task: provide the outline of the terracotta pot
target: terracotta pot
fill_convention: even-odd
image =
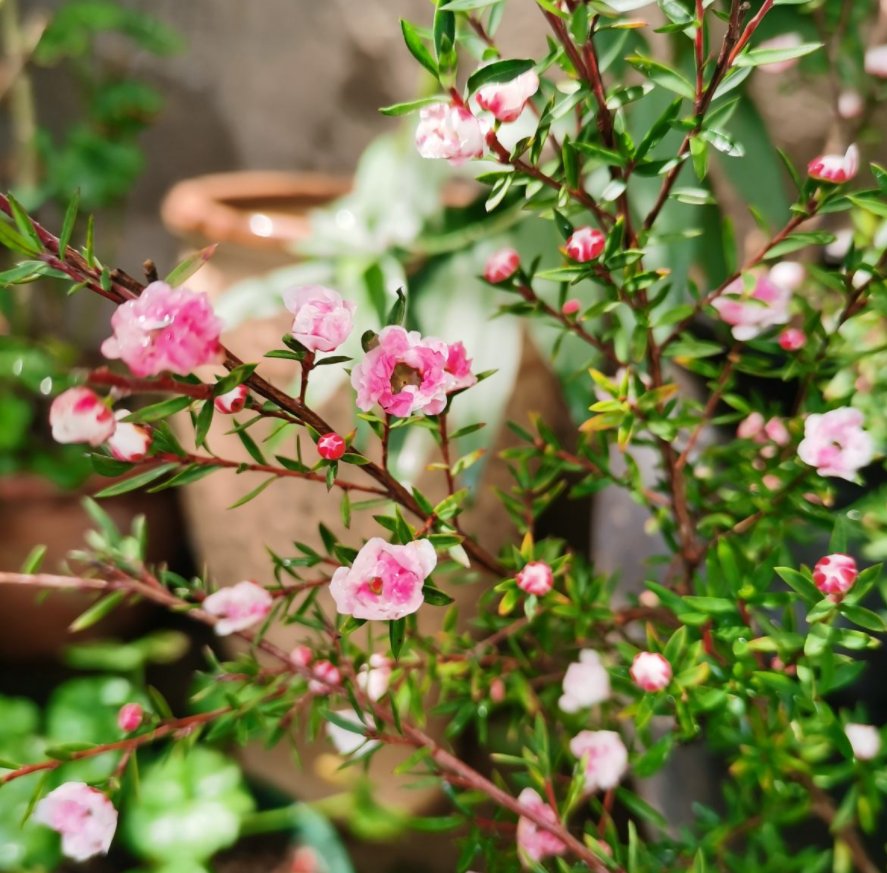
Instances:
[[[94,526],[81,504],[83,497],[107,485],[107,481],[95,482],[78,492],[61,491],[45,479],[27,475],[19,475],[0,480],[0,569],[17,570],[35,545],[43,544],[48,548],[40,569],[58,573],[69,551],[83,547],[85,533]],[[7,622],[0,637],[0,659],[6,662],[56,658],[68,644],[98,637],[133,635],[145,624],[153,611],[145,604],[120,607],[91,628],[75,635],[68,633],[68,627],[99,595],[72,591],[52,591],[41,597],[37,591],[16,585],[0,585],[0,613],[15,619]],[[181,546],[180,524],[174,496],[170,491],[153,495],[128,494],[102,501],[102,506],[121,530],[128,531],[136,515],[146,514],[150,533],[150,559],[172,561],[178,557]]]
[[[165,225],[195,248],[219,241],[218,253],[188,281],[189,286],[215,297],[235,282],[295,261],[288,250],[309,232],[305,212],[319,203],[324,191],[331,200],[349,188],[345,180],[303,175],[247,173],[205,177],[182,183],[171,191],[162,208]],[[226,508],[262,481],[263,476],[214,474],[184,488],[184,505],[197,558],[221,585],[245,579],[268,577],[268,547],[283,555],[293,554],[294,539],[322,548],[317,526],[322,523],[353,544],[380,531],[367,513],[356,514],[350,531],[343,530],[336,499],[328,499],[317,484],[289,479],[276,482],[255,499],[228,515]],[[516,389],[508,401],[505,418],[526,424],[530,411],[541,414],[556,430],[572,427],[555,377],[530,341],[524,341]],[[251,754],[247,764],[262,777],[308,798],[329,792],[329,785],[355,778],[354,769],[340,770],[328,744],[322,743],[301,755],[306,768],[295,777],[285,750]],[[260,361],[259,372],[285,391],[291,389],[299,367],[291,361],[261,358],[266,349],[277,347],[291,324],[291,316],[285,313],[239,325],[222,339],[243,360]],[[512,537],[512,526],[498,500],[493,486],[508,489],[512,481],[504,465],[491,460],[465,524],[494,552]],[[391,776],[393,767],[404,756],[399,749],[385,748],[374,756],[372,767],[383,800],[415,807],[432,800],[435,792],[405,792]],[[354,397],[348,385],[320,406],[319,411],[336,429],[346,432],[354,427]],[[224,416],[215,416],[208,443],[220,458],[241,458],[244,451]],[[442,473],[434,470],[423,473],[415,484],[433,500],[445,497]],[[272,629],[271,635],[280,646],[290,647],[299,639],[298,625]],[[516,439],[504,425],[492,438],[490,458]],[[445,611],[427,608],[418,615],[427,632],[433,632]],[[453,594],[469,605],[478,597],[474,585],[455,587]],[[455,190],[449,199],[466,197],[463,190]],[[185,423],[182,436],[187,439],[190,423]],[[262,426],[255,426],[254,437],[262,435]]]

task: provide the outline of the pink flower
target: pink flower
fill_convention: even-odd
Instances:
[[[564,854],[566,846],[560,839],[525,816],[519,816],[516,836],[518,853],[524,863],[531,862],[537,863],[546,857]],[[536,790],[528,787],[523,789],[518,797],[518,802],[530,812],[553,824],[558,822],[557,814],[553,808],[543,800]]]
[[[752,412],[744,419],[740,423],[737,429],[737,437],[741,439],[751,439],[759,441],[759,437],[763,434],[764,424],[764,419],[760,412]]]
[[[270,612],[273,601],[271,594],[264,588],[251,581],[242,581],[233,586],[221,589],[208,596],[202,603],[204,611],[220,619],[215,624],[216,635],[225,636],[243,630],[263,620]]]
[[[362,666],[356,677],[357,684],[366,694],[370,700],[377,701],[387,693],[392,672],[392,665],[387,657],[379,653],[373,653],[369,658],[368,662]]]
[[[837,106],[840,117],[846,119],[854,119],[859,117],[862,113],[865,105],[862,97],[857,91],[851,90],[845,90],[840,93]]]
[[[345,300],[334,290],[318,285],[311,285],[291,288],[283,292],[284,305],[294,316],[291,332],[294,338],[312,352],[326,352],[333,351],[345,341],[351,332],[353,324],[353,314],[356,309],[356,304]]]
[[[606,238],[602,232],[589,226],[585,226],[576,229],[567,240],[565,246],[565,252],[572,260],[582,263],[591,261],[599,257],[604,250]]]
[[[65,391],[54,399],[50,408],[49,419],[53,438],[60,443],[87,443],[93,446],[100,445],[112,436],[117,426],[114,415],[100,397],[90,389],[82,387],[75,387]]]
[[[231,390],[223,394],[216,396],[213,401],[215,410],[223,414],[233,414],[241,411],[245,406],[248,395],[248,387],[244,384],[240,384]]]
[[[844,155],[831,154],[817,157],[808,164],[808,173],[814,180],[827,182],[835,184],[840,184],[855,178],[859,168],[859,150],[855,144],[849,147]]]
[[[764,430],[766,437],[771,441],[780,446],[786,446],[791,440],[790,434],[783,421],[777,417],[773,417],[767,421]]]
[[[802,348],[806,343],[806,334],[801,330],[797,328],[787,328],[779,333],[778,342],[781,348],[786,351],[796,351]]]
[[[120,420],[131,414],[125,409],[118,409],[115,413],[115,418],[117,422],[114,433],[109,437],[106,444],[112,456],[118,460],[133,463],[143,460],[148,454],[152,443],[152,436],[149,428]]]
[[[852,482],[857,472],[869,464],[874,455],[872,439],[863,428],[864,417],[861,412],[851,407],[841,407],[825,413],[809,415],[805,421],[804,438],[798,446],[798,456],[803,463],[815,467],[821,476],[836,476]]]
[[[774,50],[794,48],[802,44],[803,40],[799,34],[794,32],[780,35],[762,42],[758,48],[762,50]],[[760,64],[758,68],[767,73],[778,74],[787,71],[797,65],[799,58],[792,58],[783,60]]]
[[[66,782],[42,798],[37,805],[33,816],[33,820],[60,833],[62,852],[68,857],[78,861],[83,861],[96,855],[107,854],[115,833],[118,815],[116,810],[105,794],[81,782]]]
[[[313,659],[313,653],[309,646],[301,644],[293,648],[289,655],[290,662],[295,666],[301,668],[305,668],[310,665]]]
[[[574,756],[582,761],[585,772],[585,791],[592,792],[610,789],[616,787],[628,768],[628,752],[619,734],[612,731],[595,731],[583,730],[570,741],[570,750]]]
[[[222,325],[214,313],[205,293],[195,293],[183,288],[175,289],[162,282],[153,282],[147,286],[138,298],[121,304],[110,318],[115,334],[103,342],[101,352],[109,359],[121,358],[136,376],[156,375],[168,371],[181,375],[188,375],[198,366],[218,360],[221,349],[219,339]]]
[[[731,333],[736,340],[746,341],[754,338],[772,326],[786,323],[789,319],[789,307],[793,290],[798,285],[799,273],[791,262],[774,265],[767,273],[756,276],[752,289],[748,290],[742,277],[731,282],[712,303],[723,321],[731,327]]]
[[[471,360],[467,356],[467,352],[462,342],[458,341],[448,346],[447,359],[445,370],[449,377],[449,382],[446,390],[448,394],[460,390],[473,386],[478,380],[471,370]]]
[[[490,684],[489,691],[490,700],[495,704],[501,704],[506,699],[507,691],[504,681],[499,677],[495,677]]]
[[[436,565],[437,558],[432,545],[426,538],[403,545],[392,545],[377,537],[370,539],[360,550],[351,567],[340,567],[334,573],[330,583],[330,591],[339,613],[369,620],[396,620],[417,611],[424,601],[423,584]]]
[[[855,560],[850,556],[840,553],[835,553],[822,558],[815,564],[812,575],[813,581],[817,588],[824,594],[839,600],[852,588],[858,576],[858,570]]]
[[[520,256],[514,248],[503,248],[491,255],[486,262],[483,275],[487,282],[498,284],[505,281],[513,276],[520,266]]]
[[[310,680],[308,684],[308,690],[312,693],[318,695],[329,694],[333,689],[329,686],[336,686],[340,684],[341,680],[341,674],[338,668],[328,660],[319,660],[313,666],[312,671],[315,678]]]
[[[568,713],[574,713],[581,709],[590,707],[607,700],[611,692],[609,674],[601,662],[598,652],[585,648],[579,654],[579,660],[569,665],[563,679],[563,693],[559,700],[560,709]]]
[[[553,586],[553,575],[551,567],[546,563],[539,561],[534,561],[526,564],[517,574],[516,581],[518,588],[531,595],[542,596],[548,593]]]
[[[581,304],[579,300],[575,298],[570,299],[565,301],[561,309],[562,314],[570,316],[577,314],[581,309]]]
[[[639,652],[634,658],[630,671],[631,678],[640,688],[647,692],[657,692],[666,688],[672,680],[672,668],[668,660],[660,654],[651,652]]]
[[[448,393],[474,383],[476,379],[470,371],[464,348],[460,342],[449,346],[437,338],[424,338],[416,331],[408,332],[400,326],[386,326],[378,335],[378,342],[353,369],[351,381],[357,392],[357,406],[365,412],[378,403],[385,412],[398,417],[406,417],[416,413],[437,415],[446,407]]]
[[[477,93],[477,102],[480,107],[490,112],[501,122],[512,122],[519,117],[527,102],[539,89],[539,79],[535,71],[530,70],[507,82],[492,83],[479,89]]]
[[[127,703],[122,706],[118,712],[117,719],[117,724],[120,729],[126,733],[130,733],[138,729],[143,720],[143,709],[141,705],[137,703]]]
[[[845,733],[851,745],[854,756],[857,760],[867,761],[877,757],[881,749],[882,742],[880,733],[874,725],[847,723],[845,727]]]
[[[420,120],[415,137],[416,145],[420,155],[428,159],[446,159],[453,165],[458,165],[467,160],[483,157],[484,138],[480,123],[465,106],[453,104],[439,103],[420,109]]]
[[[865,52],[864,61],[864,68],[866,73],[877,78],[887,79],[887,45],[881,45],[870,48]]]
[[[339,459],[344,455],[346,448],[345,440],[338,434],[334,432],[330,432],[320,436],[316,444],[318,453],[323,460],[335,461]]]

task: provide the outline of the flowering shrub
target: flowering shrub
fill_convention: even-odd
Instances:
[[[483,270],[506,315],[548,324],[583,361],[577,376],[587,413],[568,439],[539,419],[511,425],[517,441],[504,453],[514,484],[498,494],[515,528],[509,546],[494,554],[463,521],[474,495],[460,480],[478,454],[459,455],[459,442],[482,423],[452,430],[449,415],[482,378],[459,336],[431,337],[413,329],[403,291],[381,326],[328,287],[293,288],[283,296],[295,322],[269,356],[300,363],[299,390],[285,393],[222,344],[208,301],[182,285],[206,255],[200,254],[149,286],[99,263],[91,246],[71,248],[72,211],[57,238],[4,197],[4,244],[117,305],[105,354],[126,364],[85,373],[86,393],[55,401],[52,425],[61,438],[90,444],[96,471],[119,478],[101,493],[180,486],[207,475],[253,472],[266,477],[240,504],[283,477],[306,480],[341,502],[342,529],[320,528],[321,551],[299,539],[250,581],[181,578],[133,553],[104,549],[76,556],[69,575],[2,573],[0,582],[105,592],[84,622],[128,596],[145,598],[250,643],[248,652],[208,668],[227,690],[225,705],[189,718],[189,731],[213,723],[213,736],[278,738],[318,724],[341,756],[367,759],[388,743],[413,751],[401,768],[444,787],[451,814],[418,820],[425,829],[453,829],[463,848],[457,869],[622,871],[882,870],[885,859],[877,838],[887,781],[879,728],[845,695],[866,668],[860,653],[877,646],[885,625],[879,566],[866,566],[864,528],[853,504],[878,453],[884,412],[871,402],[863,413],[837,376],[860,369],[867,349],[848,340],[865,318],[884,330],[886,170],[863,162],[839,95],[853,86],[866,112],[884,90],[859,41],[886,14],[873,3],[792,4],[800,27],[829,36],[828,46],[779,33],[763,42],[776,3],[608,0],[536,0],[549,51],[539,60],[501,58],[494,33],[507,4],[485,0],[439,2],[428,30],[401,22],[407,47],[438,84],[432,97],[385,109],[390,115],[419,111],[416,146],[423,158],[479,162],[489,212],[516,205],[562,235],[561,250],[499,249]],[[713,174],[745,154],[729,127],[748,99],[744,84],[758,67],[786,74],[828,53],[843,154],[810,155],[805,173],[785,159],[795,199],[776,224],[759,212],[747,247],[731,239],[723,261],[691,246],[705,213],[681,223],[681,207],[714,203]],[[593,558],[540,531],[539,518],[561,494],[581,501],[608,485],[625,489],[645,511],[659,547],[640,594],[620,598]],[[692,820],[678,829],[646,790],[647,779],[669,765],[680,748],[707,748],[724,766],[722,798],[695,804]],[[388,461],[391,441],[403,429],[427,430],[439,447],[440,497],[396,477]],[[355,429],[339,435],[311,404],[311,376],[320,365],[350,368]],[[110,816],[96,829],[75,809],[42,807],[72,845],[105,848]],[[220,458],[206,443],[214,414],[231,415],[243,456]],[[277,622],[305,627],[309,639],[287,653],[267,638]],[[174,720],[133,729],[122,743],[131,750],[180,727]],[[824,221],[845,214],[858,222],[841,251]],[[683,275],[663,266],[664,252],[683,248],[699,261]],[[109,407],[129,395],[164,398],[116,419]],[[366,542],[349,532],[353,514],[369,510],[378,529]],[[149,438],[113,448],[114,424],[142,428]],[[363,333],[358,360],[333,354],[355,326]],[[674,48],[674,62],[654,57],[654,19]],[[472,586],[470,615],[460,617],[451,597],[458,583]],[[460,756],[466,733],[482,746],[483,763]],[[188,438],[176,436],[166,420],[177,412],[192,424]],[[801,843],[795,826],[807,819],[825,825]],[[814,539],[821,561],[804,564],[801,546]],[[278,425],[272,441],[253,438],[263,420]],[[429,714],[445,716],[445,737],[435,733]],[[82,759],[108,751],[98,744],[77,753]],[[528,133],[514,139],[507,126],[520,123]],[[432,631],[424,618],[444,612]],[[675,776],[682,797],[694,789]],[[25,775],[10,767],[0,782]]]

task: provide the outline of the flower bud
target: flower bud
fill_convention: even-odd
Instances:
[[[122,706],[118,712],[117,719],[117,724],[120,729],[126,733],[130,733],[138,729],[143,720],[143,709],[141,705],[137,703],[127,703]]]
[[[329,686],[336,686],[340,684],[341,680],[341,673],[337,667],[327,660],[320,660],[315,663],[312,669],[315,678],[309,681],[308,686],[309,691],[317,695],[329,694],[333,689]]]
[[[97,446],[103,443],[113,435],[117,425],[114,415],[101,398],[89,388],[76,387],[67,390],[55,398],[50,409],[49,417],[53,438],[60,443],[86,443],[93,446]]]
[[[568,316],[572,316],[578,313],[581,309],[581,304],[579,300],[575,298],[570,299],[565,301],[561,309],[562,314]]]
[[[854,584],[858,576],[858,571],[856,563],[852,557],[845,554],[837,553],[822,557],[813,568],[813,582],[822,593],[837,599],[842,598]]]
[[[778,341],[781,348],[786,351],[796,351],[802,348],[806,343],[806,334],[801,330],[797,328],[786,328],[779,334]]]
[[[334,432],[331,432],[321,435],[316,444],[318,453],[323,460],[336,461],[344,455],[346,448],[345,440],[338,434]]]
[[[311,664],[313,657],[313,653],[310,647],[304,644],[299,644],[293,648],[289,655],[290,663],[299,668],[304,668]]]
[[[485,265],[483,273],[485,280],[493,284],[499,284],[512,277],[517,271],[520,265],[520,258],[518,253],[515,249],[506,247],[497,251],[489,257]]]
[[[631,678],[642,690],[649,692],[657,692],[666,688],[672,680],[672,669],[670,663],[661,654],[650,652],[639,652],[634,658],[630,671]]]
[[[548,593],[553,586],[553,573],[551,567],[546,563],[539,561],[534,561],[525,565],[516,577],[517,586],[522,590],[531,595],[542,596]]]
[[[496,119],[502,122],[511,122],[516,120],[520,115],[528,101],[539,89],[539,79],[534,70],[529,70],[509,81],[493,83],[482,87],[478,90],[476,99],[479,106],[493,114]]]
[[[864,57],[864,68],[866,73],[877,78],[887,79],[887,44],[873,47],[866,51]]]
[[[112,456],[118,460],[133,463],[143,460],[149,452],[152,442],[152,436],[150,430],[146,427],[131,423],[120,421],[130,414],[128,410],[120,409],[115,412],[117,423],[114,433],[108,439],[106,444]]]
[[[586,225],[574,231],[565,243],[565,252],[572,260],[582,263],[591,261],[599,257],[604,250],[606,239],[602,232]]]
[[[350,335],[353,325],[353,314],[356,309],[356,303],[344,300],[338,292],[320,285],[310,285],[290,288],[283,293],[284,306],[292,313],[294,319],[290,332],[295,339],[311,352],[330,352],[339,347]]]
[[[845,90],[840,93],[837,106],[840,117],[848,120],[857,118],[862,115],[865,106],[864,101],[859,92],[852,90]]]
[[[811,161],[808,165],[808,173],[812,179],[835,184],[842,184],[854,178],[859,170],[859,150],[855,144],[849,147],[843,156],[834,154],[820,156]]]
[[[420,121],[416,131],[415,139],[418,152],[425,159],[447,159],[451,165],[458,165],[470,159],[483,157],[484,137],[479,122],[464,105],[438,103],[420,109]]]
[[[239,412],[244,408],[248,395],[248,389],[246,385],[240,384],[231,390],[225,393],[215,397],[213,402],[215,410],[223,414],[231,414]]]
[[[880,733],[876,727],[872,725],[852,723],[848,723],[845,727],[845,733],[851,745],[854,756],[857,760],[868,761],[878,756],[882,743]]]
[[[504,681],[499,677],[495,677],[490,684],[489,691],[490,700],[495,704],[501,704],[506,699],[506,687]]]

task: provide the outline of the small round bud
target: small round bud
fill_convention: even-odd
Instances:
[[[341,436],[334,432],[330,432],[323,435],[318,439],[317,446],[318,453],[324,460],[335,461],[339,459],[344,455],[346,448],[345,440]]]
[[[216,411],[225,414],[231,414],[239,412],[244,408],[248,395],[248,390],[245,384],[240,384],[230,391],[216,397],[213,402]]]
[[[778,341],[781,348],[786,351],[796,351],[800,349],[805,345],[807,337],[803,331],[797,328],[787,328],[779,334]]]
[[[143,720],[143,709],[141,705],[137,703],[127,703],[122,706],[119,711],[117,717],[117,724],[120,729],[127,733],[131,733],[139,728]]]
[[[535,561],[526,564],[516,577],[517,586],[522,590],[531,595],[542,596],[549,592],[553,586],[553,573],[551,567],[543,562]]]
[[[581,304],[579,300],[575,298],[573,298],[564,302],[561,309],[562,314],[569,316],[577,314],[581,309]]]
[[[518,252],[512,248],[503,248],[491,255],[486,262],[483,275],[486,281],[495,284],[501,283],[512,277],[517,271],[520,265],[520,258]]]
[[[631,678],[639,687],[648,692],[659,692],[668,686],[672,678],[672,668],[667,659],[660,654],[651,652],[639,652],[634,658],[630,671]]]
[[[813,568],[813,582],[822,593],[837,599],[841,598],[848,592],[855,582],[858,576],[858,571],[856,563],[852,557],[845,554],[837,553],[822,557]]]
[[[582,263],[592,261],[601,255],[605,246],[606,238],[602,232],[589,226],[577,228],[567,240],[565,246],[565,252],[572,260]]]

